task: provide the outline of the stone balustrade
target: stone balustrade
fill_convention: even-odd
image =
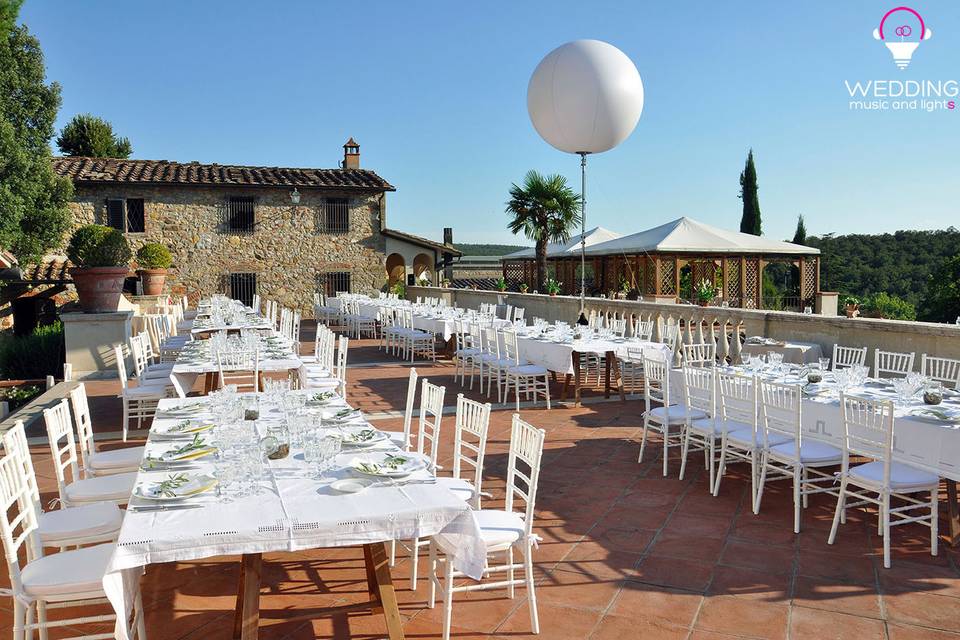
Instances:
[[[719,356],[739,361],[743,340],[748,336],[761,335],[772,339],[818,343],[826,355],[831,355],[835,344],[869,348],[868,362],[872,362],[874,349],[903,352],[912,351],[917,354],[917,369],[921,353],[960,359],[960,326],[908,321],[816,315],[776,311],[697,306],[654,302],[586,298],[585,312],[612,317],[653,321],[657,336],[665,324],[680,323],[683,343],[716,342]],[[556,296],[426,287],[407,287],[407,298],[414,299],[418,296],[443,297],[449,304],[467,308],[478,308],[481,302],[507,304],[524,308],[527,320],[535,316],[551,322],[557,320],[575,322],[579,315],[579,298],[574,296]]]

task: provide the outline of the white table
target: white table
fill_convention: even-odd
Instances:
[[[475,517],[465,502],[441,484],[376,485],[358,494],[343,495],[329,487],[333,480],[353,473],[345,469],[355,452],[344,452],[337,458],[337,470],[322,480],[311,479],[300,450],[293,449],[284,460],[268,461],[261,493],[224,501],[214,495],[192,499],[203,506],[179,510],[126,512],[118,542],[104,579],[105,592],[122,621],[131,611],[136,584],[147,564],[190,560],[242,553],[243,562],[236,631],[243,639],[256,638],[261,553],[292,552],[309,549],[363,545],[374,604],[384,609],[389,629],[400,628],[383,542],[433,536],[459,569],[471,577],[481,578],[486,553]],[[163,410],[184,404],[204,404],[206,398],[161,399],[153,430],[182,420],[163,416]],[[261,404],[262,416],[256,428],[265,433],[265,424],[282,418],[278,408],[267,411]],[[144,455],[155,455],[170,443],[159,440],[152,431]],[[190,472],[213,473],[213,460],[209,457],[193,461]],[[171,471],[140,471],[137,482],[156,482]],[[117,623],[117,639],[127,640],[125,625]],[[131,498],[132,510],[146,502]],[[397,616],[392,624],[390,614]]]
[[[787,341],[776,344],[762,344],[746,342],[741,346],[741,353],[756,356],[764,355],[771,352],[782,354],[784,363],[801,364],[808,364],[817,362],[822,356],[822,350],[819,344],[799,341]]]
[[[176,392],[180,398],[186,398],[196,382],[197,376],[204,375],[210,378],[219,371],[218,364],[211,359],[206,359],[200,362],[187,361],[182,351],[170,372],[170,380]],[[259,372],[279,372],[299,370],[303,364],[298,354],[294,352],[288,356],[282,357],[263,357],[258,361]],[[212,385],[212,380],[209,379],[204,392],[210,392]],[[297,345],[291,348],[296,349]]]

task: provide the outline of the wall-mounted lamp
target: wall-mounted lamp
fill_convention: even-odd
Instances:
[[[299,191],[295,188],[290,194],[291,203],[294,205],[298,205],[300,203],[301,195]]]

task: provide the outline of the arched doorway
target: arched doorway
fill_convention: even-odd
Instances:
[[[414,257],[413,266],[413,270],[415,278],[415,282],[418,284],[425,282],[429,284],[433,284],[433,261],[432,257],[421,252]]]
[[[388,282],[388,286],[392,286],[397,283],[405,283],[405,272],[406,268],[403,256],[397,253],[393,253],[386,257],[386,271]]]

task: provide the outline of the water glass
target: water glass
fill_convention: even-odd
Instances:
[[[229,496],[236,490],[236,484],[239,468],[237,459],[232,457],[221,456],[216,459],[214,473],[217,480],[217,491],[218,497],[225,500],[229,500]]]
[[[826,357],[821,357],[817,360],[822,371],[828,371],[830,364],[830,358]]]

